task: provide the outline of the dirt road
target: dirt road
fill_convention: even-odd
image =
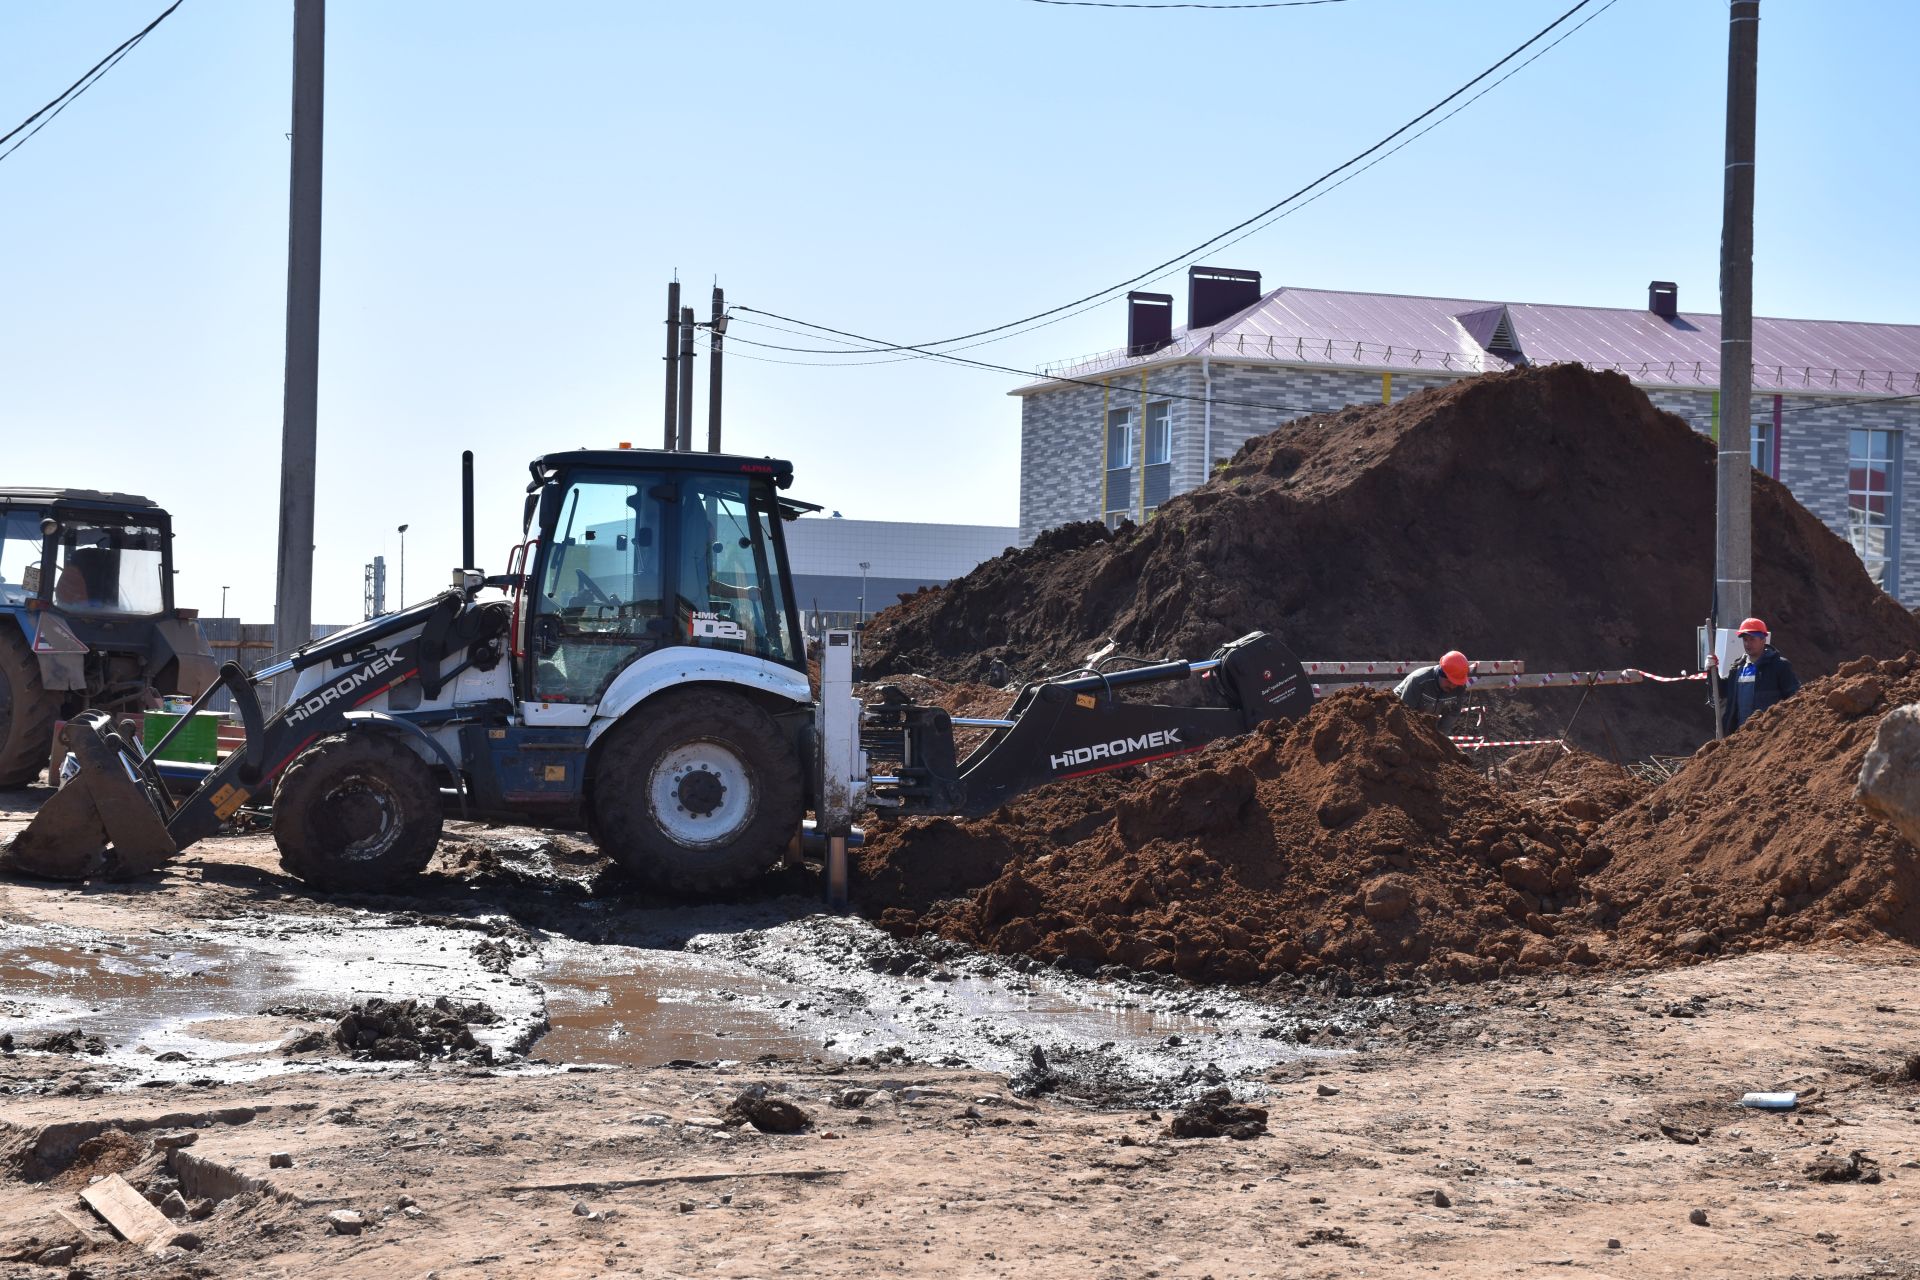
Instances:
[[[562,846],[450,844],[419,899],[313,900],[279,877],[259,836],[210,841],[160,881],[80,890],[0,883],[0,1029],[15,1041],[0,1057],[0,1276],[160,1276],[1010,1276],[1541,1275],[1920,1276],[1920,1085],[1903,1074],[1920,1045],[1920,977],[1911,951],[1777,951],[1651,974],[1544,979],[1331,996],[1072,979],[953,951],[918,953],[789,900],[726,916],[579,892],[603,871]],[[336,1046],[286,1051],[331,1026],[343,999],[380,995],[487,1003],[494,1019],[472,1028],[485,1053],[425,1062],[358,1060]],[[146,1191],[180,1191],[182,1246],[144,1255],[76,1206],[91,1178],[119,1172]],[[1174,1106],[1218,1084],[1269,1112],[1266,1134],[1246,1140],[1168,1136]],[[808,1128],[787,1135],[727,1122],[729,1104],[755,1082],[807,1114]],[[1784,1115],[1740,1109],[1742,1093],[1798,1089],[1806,1101]],[[1879,1181],[1817,1182],[1807,1171],[1818,1163]],[[641,989],[619,987],[627,963],[664,976]],[[357,1234],[329,1224],[341,1212],[360,1216]]]

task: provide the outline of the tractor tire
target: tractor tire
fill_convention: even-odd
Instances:
[[[800,758],[769,714],[743,695],[705,688],[666,695],[648,703],[607,732],[592,765],[590,814],[595,837],[628,874],[651,887],[689,896],[715,896],[749,883],[781,864],[805,810]]]
[[[384,732],[360,729],[323,738],[300,753],[282,773],[275,788],[271,826],[285,872],[320,890],[380,892],[398,889],[421,874],[433,855],[441,834],[444,815],[441,797],[432,770],[416,753]]]
[[[0,789],[30,785],[48,765],[61,698],[57,692],[45,690],[37,660],[11,618],[0,618]]]

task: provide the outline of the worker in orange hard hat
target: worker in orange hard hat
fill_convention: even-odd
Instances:
[[[1731,734],[1756,713],[1794,694],[1801,686],[1788,660],[1771,645],[1769,628],[1761,619],[1750,617],[1742,622],[1737,632],[1746,654],[1724,675],[1718,673],[1718,654],[1709,655],[1708,666],[1720,689],[1723,733]]]
[[[1462,652],[1448,651],[1436,664],[1421,667],[1408,674],[1394,690],[1396,696],[1408,706],[1416,710],[1431,712],[1439,716],[1442,730],[1448,729],[1461,709],[1471,674],[1471,664]]]

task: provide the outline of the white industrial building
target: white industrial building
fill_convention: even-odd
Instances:
[[[902,595],[953,580],[1016,544],[1019,530],[1013,526],[939,524],[850,519],[822,513],[803,516],[784,525],[798,607],[807,615],[817,615],[832,625],[842,625],[891,606]]]

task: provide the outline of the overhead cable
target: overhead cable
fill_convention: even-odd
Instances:
[[[9,157],[103,77],[142,40],[179,7],[184,0],[175,1],[138,32],[111,51],[64,91],[32,114],[0,138],[0,148],[30,126],[35,126],[10,147],[0,152],[0,162]]]
[[[1277,212],[1324,183],[1372,156],[1463,95],[1526,51],[1596,0],[1580,0],[1535,34],[1445,97],[1363,150],[1268,207],[1183,252],[1118,283],[1051,308],[997,325],[948,338],[913,344],[881,344],[868,349],[872,352],[912,351],[957,344],[1011,329],[1102,299],[1147,280],[1194,257]],[[811,354],[832,354],[830,349],[819,349]]]

